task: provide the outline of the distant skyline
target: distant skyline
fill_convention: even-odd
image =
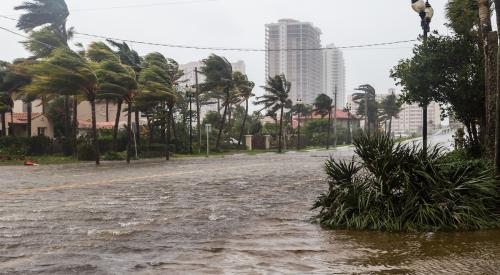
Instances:
[[[340,47],[344,46],[416,39],[421,32],[419,16],[411,9],[409,1],[382,0],[378,1],[357,1],[354,5],[351,1],[327,0],[258,0],[250,1],[232,0],[195,1],[191,0],[179,1],[146,0],[139,2],[132,0],[85,0],[66,0],[71,12],[67,27],[74,26],[78,32],[142,41],[199,46],[250,48],[265,48],[265,24],[271,23],[283,18],[291,18],[312,23],[322,31],[322,46],[333,43]],[[389,71],[400,59],[410,57],[414,42],[390,46],[378,46],[368,49],[343,49],[346,66],[346,88],[348,95],[356,87],[365,83],[373,85],[379,93],[386,93],[389,88],[395,87],[394,81],[389,77]],[[203,59],[212,53],[226,56],[232,63],[242,59],[246,64],[247,73],[250,79],[260,86],[265,84],[265,52],[231,52],[168,48],[136,44],[130,45],[142,55],[156,51],[176,60],[181,64]],[[28,56],[19,42],[25,40],[0,29],[1,52],[0,60],[11,61],[15,58]],[[444,25],[446,0],[430,0],[436,12],[430,28],[445,34],[449,31]],[[23,0],[2,0],[0,14],[17,18],[18,12],[13,10],[14,6],[21,4]],[[96,39],[76,35],[71,44],[79,42],[85,45]],[[15,30],[15,22],[0,18],[0,26]],[[116,8],[116,6],[145,5],[145,7]],[[256,95],[262,95],[262,88],[256,88]]]

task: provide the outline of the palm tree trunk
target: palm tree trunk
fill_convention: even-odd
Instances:
[[[283,119],[284,111],[284,107],[282,104],[280,114],[281,114],[280,118],[279,133],[278,150],[279,153],[282,153],[283,134]]]
[[[128,104],[127,117],[127,152],[126,161],[128,165],[130,162],[131,156],[131,152],[132,144],[131,146],[132,140],[132,121],[131,116],[132,118],[131,102],[129,101],[126,103]]]
[[[109,122],[109,100],[107,97],[105,101],[106,109],[106,122]]]
[[[171,126],[170,115],[171,109],[167,107],[168,108],[166,118],[166,147],[165,151],[166,155],[166,160],[170,160],[170,153],[171,135]]]
[[[500,49],[497,54],[497,88],[496,109],[495,120],[496,124],[495,145],[495,174],[498,179],[500,176],[500,91]],[[497,25],[497,30],[500,26],[500,0],[495,0],[495,6]]]
[[[392,115],[389,120],[389,124],[387,133],[389,137],[391,136],[392,126]]]
[[[5,136],[7,135],[6,122],[6,113],[4,112],[0,114],[1,116],[1,121],[2,131],[2,135],[0,136]]]
[[[238,148],[241,145],[244,133],[246,122],[248,115],[249,104],[249,100],[247,97],[246,102],[246,104],[245,113],[242,124],[240,131],[240,133],[238,141]]]
[[[70,135],[70,114],[69,97],[70,96],[66,95],[64,97],[64,137],[67,139],[69,139]]]
[[[78,122],[78,106],[77,95],[73,96],[73,121],[72,126],[73,124],[72,130],[73,130],[72,134],[73,150],[73,151],[76,156],[77,150],[77,142]]]
[[[154,126],[152,122],[152,118],[151,118],[148,113],[147,116],[147,124],[149,131],[149,144],[150,146],[153,142],[154,132]]]
[[[228,109],[229,101],[229,90],[230,89],[226,88],[226,102],[224,110],[224,113],[222,117],[219,131],[216,143],[216,148],[215,148],[218,152],[220,149],[220,144],[224,127]]]
[[[90,100],[90,101],[92,113],[92,136],[95,153],[95,159],[96,165],[99,165],[100,163],[99,142],[98,141],[97,134],[96,115],[96,108],[95,101],[94,99]]]
[[[116,114],[115,123],[113,131],[113,147],[116,152],[118,150],[117,139],[118,132],[121,115],[122,103],[123,105],[123,99],[119,99],[117,103],[117,110]]]
[[[170,109],[169,115],[170,113],[171,125],[172,131],[174,139],[174,141],[177,145],[178,138],[176,126],[175,120],[173,114],[173,107],[168,109]]]
[[[327,135],[326,145],[326,149],[329,149],[330,145],[330,140],[331,124],[331,109],[329,109],[328,118]]]
[[[135,116],[136,132],[135,131],[136,137],[136,142],[138,147],[140,146],[141,142],[141,136],[140,129],[141,131],[140,123],[139,112],[136,108],[135,112]]]
[[[30,137],[32,136],[32,128],[31,130],[32,124],[32,102],[27,102],[27,136]]]

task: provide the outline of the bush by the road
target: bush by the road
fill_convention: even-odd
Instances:
[[[479,160],[468,160],[452,154],[447,157],[439,147],[430,147],[426,153],[421,148],[410,145],[399,144],[384,135],[358,137],[354,143],[357,157],[351,161],[328,160],[325,167],[329,180],[329,191],[320,196],[314,207],[320,209],[317,219],[321,225],[331,228],[345,229],[394,231],[474,230],[496,228],[500,227],[500,219],[496,206],[499,201],[495,180],[488,164]]]
[[[83,143],[77,146],[77,156],[78,160],[83,161],[91,161],[95,160],[95,156],[96,154],[93,144]]]

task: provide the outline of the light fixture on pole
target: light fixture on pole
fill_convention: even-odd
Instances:
[[[418,13],[421,19],[421,25],[423,32],[423,43],[425,44],[427,40],[428,34],[430,31],[430,24],[434,14],[434,11],[428,0],[424,2],[423,0],[411,0],[411,5],[414,11]],[[422,119],[423,123],[422,132],[422,147],[425,153],[427,150],[427,135],[428,129],[427,125],[428,109],[427,105],[422,107],[423,111],[423,115]]]

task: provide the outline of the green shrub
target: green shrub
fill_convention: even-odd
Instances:
[[[354,142],[357,158],[347,162],[330,159],[325,166],[328,177],[329,191],[320,196],[314,207],[321,209],[317,217],[321,225],[332,228],[347,229],[394,231],[473,230],[495,228],[500,226],[499,214],[495,208],[499,199],[494,178],[486,163],[466,160],[448,161],[452,156],[445,156],[443,151],[438,147],[430,147],[426,153],[421,148],[410,145],[399,144],[384,135],[360,136]]]
[[[104,160],[110,161],[114,161],[125,160],[126,158],[126,152],[120,152],[108,151],[103,157]]]
[[[84,143],[77,146],[77,156],[78,160],[83,161],[90,161],[95,160],[95,157],[96,153],[93,145],[92,144]]]
[[[33,137],[28,140],[29,145],[28,146],[28,155],[33,156],[35,156],[48,155],[53,153],[53,140],[47,137],[43,136],[35,136],[37,137]]]

